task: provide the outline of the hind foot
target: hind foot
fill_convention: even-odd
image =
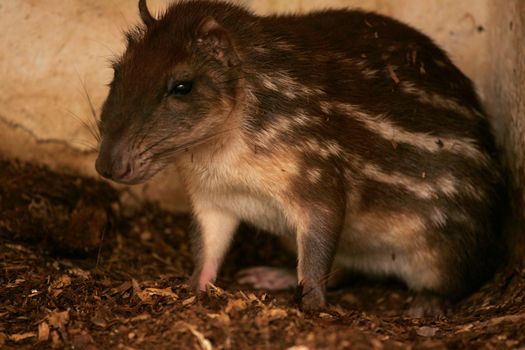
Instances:
[[[414,299],[411,306],[407,311],[407,316],[414,318],[424,318],[441,317],[446,316],[449,307],[449,303],[447,300],[440,296],[425,294],[418,294]]]
[[[293,289],[297,286],[297,279],[296,272],[293,270],[269,267],[263,266],[254,267],[241,270],[237,275],[237,282],[240,284],[245,284],[257,289],[263,289],[273,291]]]

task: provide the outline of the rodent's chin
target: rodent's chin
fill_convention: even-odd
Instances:
[[[149,170],[144,172],[132,174],[118,178],[111,178],[110,180],[117,183],[125,185],[138,185],[146,182],[149,180],[161,170],[162,169],[151,169]]]
[[[150,179],[150,177],[148,177],[146,178],[127,179],[111,179],[113,182],[124,185],[138,185],[144,183]]]

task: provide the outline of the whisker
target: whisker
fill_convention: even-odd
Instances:
[[[94,129],[93,125],[88,124],[88,123],[70,110],[65,110],[68,112],[69,116],[76,120],[78,122],[85,128],[86,128],[93,138],[99,143],[100,143],[100,136],[96,129]]]
[[[98,146],[95,146],[89,142],[85,140],[73,140],[69,142],[72,146],[81,148],[83,153],[97,153],[100,151],[99,150]]]
[[[75,69],[78,78],[82,88],[85,99],[86,98],[91,115],[92,119],[91,126],[95,132],[95,139],[99,142],[101,142],[101,138],[99,132],[97,125],[98,127],[99,120],[97,116],[96,110],[94,106],[93,102],[90,96],[84,81],[80,76],[79,72]]]
[[[172,136],[173,135],[169,134],[164,137],[163,137],[157,141],[147,147],[143,151],[139,153],[139,157],[141,156],[155,147]],[[147,132],[143,133],[146,134],[146,133]]]
[[[229,128],[231,129],[222,130],[210,135],[205,136],[199,139],[187,142],[187,143],[163,150],[159,152],[153,154],[145,160],[158,159],[163,159],[168,158],[184,150],[203,144],[211,140],[216,137],[224,134],[239,128],[240,127]]]

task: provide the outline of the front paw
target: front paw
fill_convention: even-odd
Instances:
[[[198,295],[206,292],[209,285],[214,283],[217,275],[218,265],[214,263],[209,262],[203,264],[202,268],[196,268],[190,278],[190,285],[193,291]]]
[[[326,302],[325,293],[324,289],[318,286],[310,286],[306,284],[299,284],[296,291],[296,302],[298,303],[301,310],[308,313],[316,312],[322,310],[326,308]]]
[[[200,296],[206,292],[206,288],[202,289],[201,288],[200,283],[201,275],[200,271],[194,271],[190,277],[188,282],[191,290],[196,296]]]

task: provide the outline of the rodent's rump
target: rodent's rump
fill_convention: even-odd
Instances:
[[[196,228],[192,238],[197,264],[192,281],[198,291],[214,280],[240,220],[274,233],[292,237],[297,243],[298,278],[304,291],[303,308],[314,309],[324,305],[325,278],[332,267],[398,277],[415,291],[428,291],[452,298],[461,296],[479,284],[492,270],[497,255],[499,214],[503,181],[487,118],[470,81],[428,37],[401,23],[382,15],[354,10],[330,10],[301,15],[259,17],[236,5],[221,2],[187,1],[174,3],[158,20],[152,17],[143,0],[139,5],[144,24],[129,32],[127,50],[114,65],[115,75],[102,112],[100,130],[103,137],[96,170],[112,180],[131,184],[145,181],[168,164],[175,164],[179,169],[191,199]]]

